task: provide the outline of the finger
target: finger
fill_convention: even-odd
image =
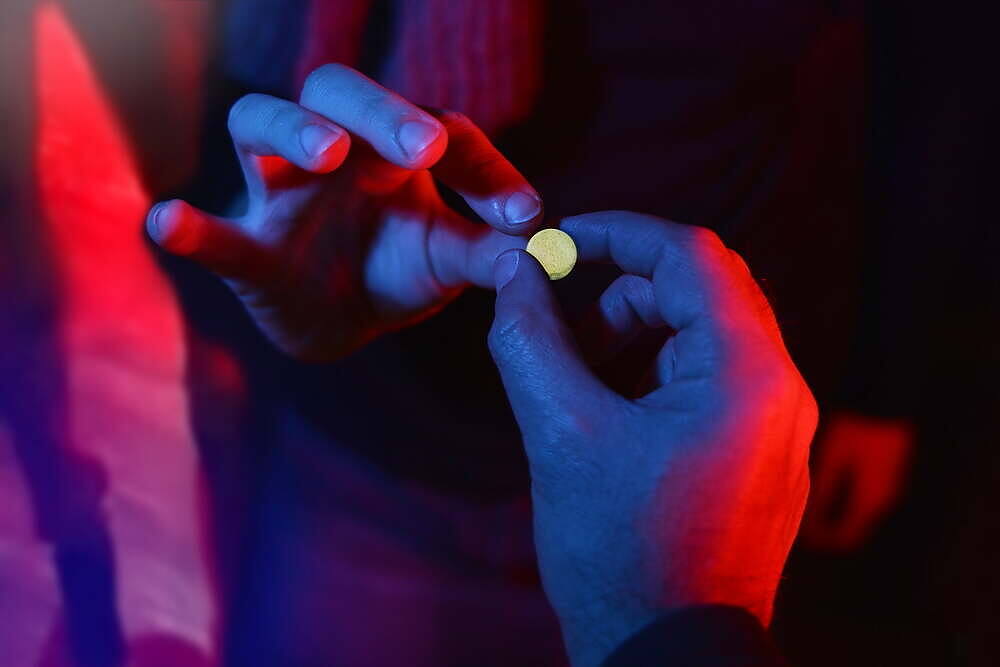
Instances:
[[[447,288],[457,287],[470,284],[485,288],[494,287],[493,267],[500,254],[513,249],[525,249],[527,239],[502,233],[484,225],[472,223],[457,214],[446,213],[439,217],[428,234],[428,256],[433,274],[441,285]]]
[[[606,391],[585,366],[571,340],[569,333],[557,313],[557,305],[546,274],[536,260],[523,251],[514,250],[502,254],[495,264],[495,278],[498,291],[495,319],[489,335],[489,347],[500,373],[512,407],[519,424],[525,433],[550,432],[552,427],[568,419],[587,418],[581,412],[581,406],[594,407],[596,399]]]
[[[718,299],[716,283],[727,278],[730,267],[727,250],[710,230],[675,223],[651,216],[625,212],[610,211],[565,218],[559,226],[574,238],[581,260],[614,261],[623,271],[652,279],[664,320],[678,331],[698,320],[719,315],[714,307]]]
[[[584,357],[592,363],[601,363],[613,358],[639,335],[645,329],[665,326],[657,305],[652,283],[648,279],[629,274],[621,275],[603,292],[598,300],[583,316],[575,328]]]
[[[224,278],[255,283],[265,282],[275,275],[276,265],[272,254],[265,248],[243,233],[231,222],[205,213],[181,200],[175,200],[155,205],[147,217],[147,231],[154,242],[170,253],[193,260]]]
[[[289,101],[258,94],[251,94],[240,99],[230,110],[228,124],[232,138],[249,177],[259,171],[259,166],[248,158],[257,157],[280,157],[307,171],[315,173],[328,173],[342,164],[350,148],[350,138],[347,132],[325,118]]]
[[[520,235],[530,234],[541,225],[543,208],[540,196],[519,172],[493,145],[482,131],[467,116],[454,112],[431,111],[447,130],[448,148],[431,172],[446,185],[457,192],[486,223],[505,233]]]
[[[766,336],[771,352],[783,349],[775,345],[770,331],[760,321],[755,303],[746,294],[759,290],[747,273],[739,270],[728,251],[715,234],[706,229],[678,224],[650,216],[612,211],[565,218],[559,226],[572,236],[582,259],[612,261],[626,272],[646,277],[652,281],[659,311],[665,322],[677,331],[678,373],[697,375],[717,372],[721,369],[740,370],[740,361],[762,350],[761,342]]]
[[[434,164],[445,151],[448,140],[447,133],[441,123],[431,115],[351,68],[337,64],[330,64],[317,69],[308,76],[299,101],[302,106],[324,116],[370,144],[378,154],[390,162],[406,169],[425,169]]]

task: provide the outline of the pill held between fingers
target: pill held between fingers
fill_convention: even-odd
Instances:
[[[569,235],[559,229],[549,228],[541,230],[532,236],[527,244],[526,251],[534,257],[542,266],[551,280],[558,280],[565,277],[572,271],[577,259],[577,250],[574,242]]]

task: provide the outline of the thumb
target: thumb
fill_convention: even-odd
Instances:
[[[586,367],[574,345],[568,330],[558,314],[558,308],[546,274],[538,262],[524,251],[515,249],[500,254],[494,265],[494,277],[498,291],[494,322],[489,335],[489,348],[500,373],[515,416],[526,440],[539,431],[549,432],[562,421],[575,420],[581,411],[593,405],[604,388]]]

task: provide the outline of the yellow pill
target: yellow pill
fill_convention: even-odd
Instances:
[[[577,250],[574,242],[570,236],[561,230],[550,228],[541,230],[532,236],[527,244],[526,251],[537,259],[547,273],[551,280],[557,280],[565,277],[572,271],[577,259]]]

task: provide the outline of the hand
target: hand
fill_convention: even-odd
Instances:
[[[863,545],[870,537],[881,521],[896,505],[901,496],[914,443],[915,431],[908,421],[900,419],[878,419],[842,412],[832,415],[827,427],[821,431],[814,471],[814,489],[803,524],[802,536],[804,544],[815,549],[833,551],[852,551]]]
[[[570,333],[558,315],[546,277],[532,257],[517,250],[499,256],[495,269],[498,296],[490,346],[524,439],[531,474],[536,544],[543,584],[560,620],[573,664],[598,665],[616,646],[667,610],[693,605],[719,603],[744,607],[768,623],[778,580],[800,520],[808,492],[808,447],[816,425],[816,404],[783,345],[773,314],[742,260],[709,231],[632,213],[604,212],[565,219],[560,227],[576,240],[582,260],[611,260],[625,272],[599,300],[609,330],[626,340],[647,324],[668,325],[675,331],[655,361],[653,390],[633,401],[609,391],[582,362]]]
[[[492,262],[502,250],[525,245],[517,236],[533,232],[543,212],[538,194],[470,121],[457,113],[424,111],[347,67],[329,64],[309,75],[298,104],[262,95],[249,95],[235,104],[228,123],[245,175],[249,198],[246,215],[234,220],[216,218],[177,200],[153,208],[147,224],[151,237],[168,251],[196,260],[228,281],[264,333],[282,350],[302,360],[331,360],[348,353],[382,332],[398,328],[430,315],[471,283],[492,287]],[[435,184],[435,177],[459,194],[491,228],[463,218],[442,201]]]

